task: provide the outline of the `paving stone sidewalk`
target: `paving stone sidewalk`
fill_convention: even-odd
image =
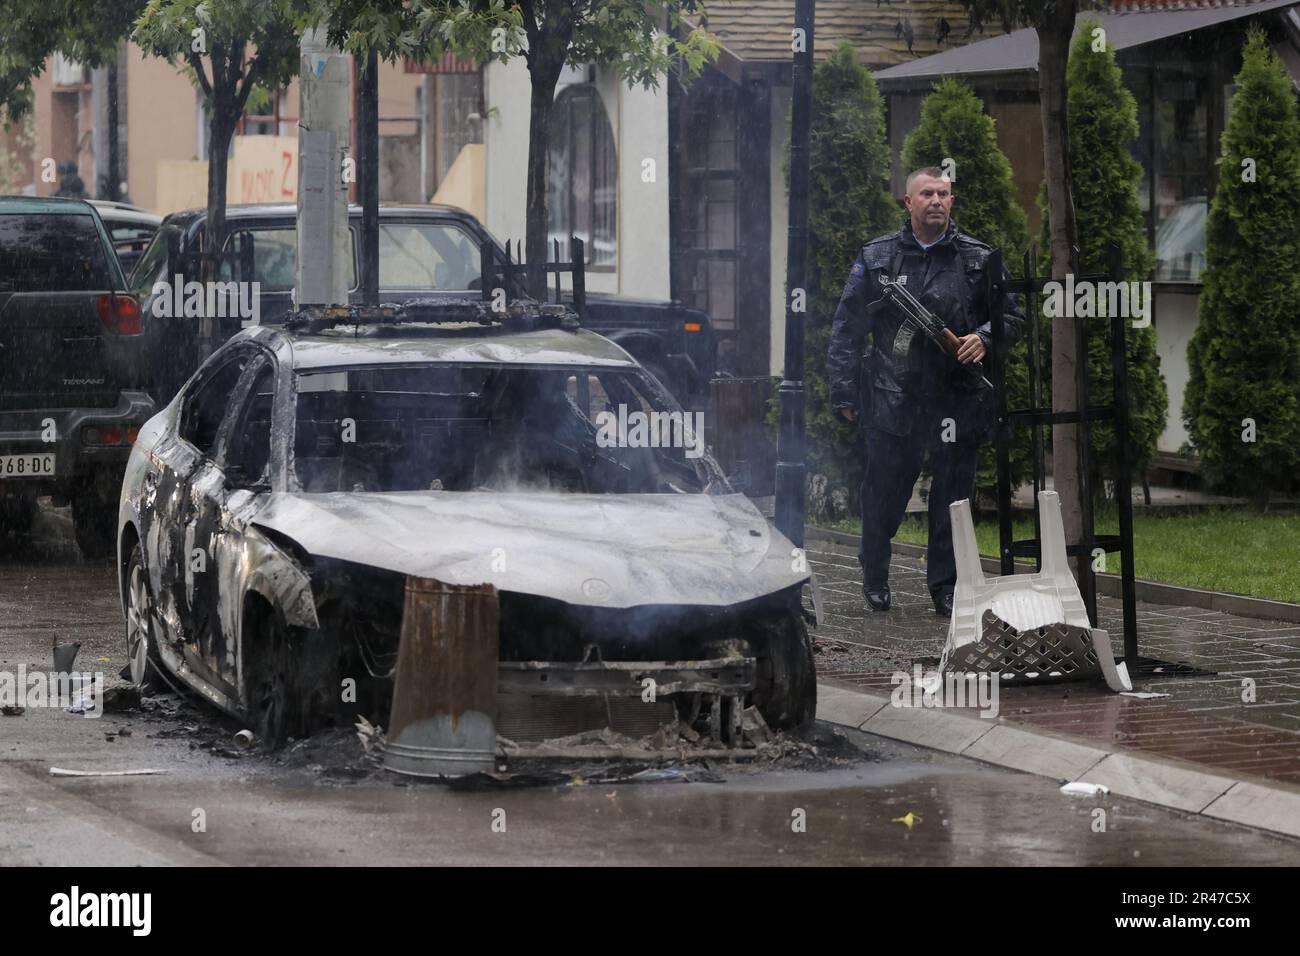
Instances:
[[[1300,784],[1300,625],[1241,617],[1211,610],[1137,602],[1139,651],[1141,655],[1213,671],[1213,676],[1138,680],[1133,690],[1169,694],[1168,698],[1145,700],[1113,694],[1100,682],[1000,688],[1000,716],[1043,729],[1086,737],[1114,746],[1192,761],[1213,768]],[[818,678],[853,687],[892,690],[891,675],[899,669],[911,674],[914,662],[929,668],[936,665],[947,637],[947,621],[935,616],[925,581],[925,560],[895,555],[891,567],[892,610],[883,614],[865,610],[855,546],[821,538],[810,531],[806,551],[821,586],[827,621],[816,630]],[[1098,596],[1100,624],[1112,634],[1117,660],[1122,653],[1122,607],[1119,600]],[[1254,703],[1242,701],[1246,678],[1254,680]]]

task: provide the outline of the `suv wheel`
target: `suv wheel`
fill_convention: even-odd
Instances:
[[[75,538],[85,560],[98,560],[113,555],[117,518],[117,499],[108,500],[88,488],[73,495],[71,501]]]

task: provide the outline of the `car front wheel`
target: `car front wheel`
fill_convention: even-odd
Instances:
[[[754,640],[758,671],[758,682],[752,698],[769,727],[780,730],[794,729],[810,724],[816,717],[816,675],[812,643],[801,609],[794,607],[786,612],[760,622]]]

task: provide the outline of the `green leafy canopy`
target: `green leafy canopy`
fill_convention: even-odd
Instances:
[[[1183,416],[1208,478],[1227,488],[1249,494],[1261,508],[1272,492],[1290,487],[1300,466],[1300,303],[1300,238],[1293,226],[1300,218],[1300,199],[1294,187],[1294,171],[1300,167],[1300,121],[1291,82],[1260,29],[1253,27],[1248,35],[1218,162],[1218,185],[1207,217],[1206,266],[1197,327],[1188,349],[1189,377],[1183,408]],[[1248,420],[1254,424],[1254,441],[1247,441]]]

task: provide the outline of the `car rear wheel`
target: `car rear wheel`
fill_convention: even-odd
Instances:
[[[794,729],[809,724],[816,718],[816,676],[812,642],[801,610],[796,607],[783,614],[761,622],[755,639],[758,671],[753,700],[769,727],[780,730]]]
[[[38,511],[35,499],[21,495],[0,499],[0,553],[6,553],[13,549],[18,539],[29,532]],[[14,543],[8,543],[4,540],[10,535],[15,539]]]
[[[133,546],[128,563],[126,578],[126,639],[129,677],[133,686],[144,692],[163,668],[157,647],[157,634],[153,602],[143,564],[141,549],[138,543]]]

